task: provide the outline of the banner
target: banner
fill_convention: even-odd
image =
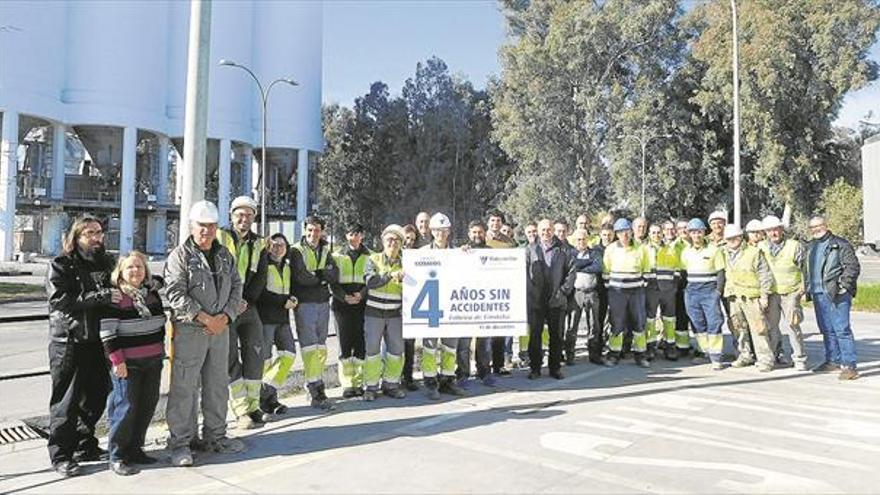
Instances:
[[[404,338],[516,336],[525,335],[527,330],[526,266],[524,249],[475,249],[465,252],[460,249],[408,249],[403,251],[402,263],[405,276],[403,284],[403,334]]]

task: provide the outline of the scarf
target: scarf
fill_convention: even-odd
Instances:
[[[147,318],[152,316],[152,312],[147,305],[145,299],[148,292],[146,288],[137,288],[125,283],[121,283],[119,287],[121,291],[132,299],[133,305],[141,317]]]

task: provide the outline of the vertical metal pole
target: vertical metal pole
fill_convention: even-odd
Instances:
[[[206,134],[207,128],[210,46],[211,0],[191,0],[191,8],[189,32],[187,83],[185,110],[184,157],[183,183],[179,224],[179,242],[183,243],[189,236],[188,214],[193,204],[204,199],[206,167]]]
[[[738,36],[737,19],[736,0],[731,0],[732,14],[733,23],[732,26],[733,50],[733,85],[734,125],[734,167],[733,174],[734,224],[741,225],[740,161],[740,132],[739,109],[739,91],[738,68]]]
[[[261,165],[260,216],[260,234],[266,238],[268,229],[266,216],[267,202],[266,196],[267,192],[266,181],[267,183],[267,160],[266,156],[267,136],[267,93],[261,90],[262,104],[262,138]]]
[[[641,215],[644,219],[646,212],[646,149],[648,141],[640,139],[641,148],[642,154],[642,180],[641,203]]]

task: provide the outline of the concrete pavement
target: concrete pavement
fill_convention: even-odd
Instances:
[[[44,441],[28,441],[0,448],[0,492],[107,493],[128,492],[309,493],[450,493],[473,492],[510,493],[538,492],[547,493],[669,493],[792,493],[877,492],[880,485],[880,378],[880,315],[854,314],[853,322],[858,342],[862,379],[841,384],[833,374],[803,373],[788,369],[762,374],[751,368],[711,372],[706,365],[659,361],[647,372],[627,363],[612,370],[582,363],[566,369],[567,379],[529,381],[522,370],[493,389],[473,384],[470,397],[431,403],[419,391],[402,400],[382,398],[376,402],[344,401],[333,414],[319,414],[304,405],[302,397],[286,399],[294,407],[290,415],[246,435],[231,429],[230,434],[243,437],[249,449],[240,455],[202,455],[193,468],[173,468],[164,462],[128,479],[114,475],[102,463],[88,466],[89,475],[65,480],[48,471]],[[806,324],[811,363],[819,364],[822,346],[811,318]],[[165,436],[160,426],[150,430],[151,442]]]

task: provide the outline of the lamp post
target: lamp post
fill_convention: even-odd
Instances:
[[[741,225],[741,205],[740,182],[740,135],[739,102],[738,58],[738,36],[737,19],[736,0],[730,0],[732,11],[733,64],[733,97],[734,113],[733,117],[734,121],[734,160],[733,183],[734,189],[733,193],[734,197],[734,225]]]
[[[652,140],[660,138],[669,138],[672,136],[668,134],[657,134],[645,137],[637,134],[629,134],[623,136],[623,140],[629,138],[634,139],[639,143],[641,150],[641,176],[642,180],[641,191],[641,216],[645,218],[646,210],[646,149]]]
[[[252,70],[245,66],[228,59],[221,59],[217,65],[240,68],[249,74],[257,85],[261,95],[262,111],[262,135],[261,158],[261,168],[259,178],[260,224],[260,232],[262,236],[266,237],[268,228],[266,217],[267,203],[266,199],[267,195],[266,190],[267,162],[266,156],[267,136],[267,120],[268,98],[271,89],[278,83],[285,83],[295,87],[299,84],[291,78],[279,78],[272,81],[265,88]]]

